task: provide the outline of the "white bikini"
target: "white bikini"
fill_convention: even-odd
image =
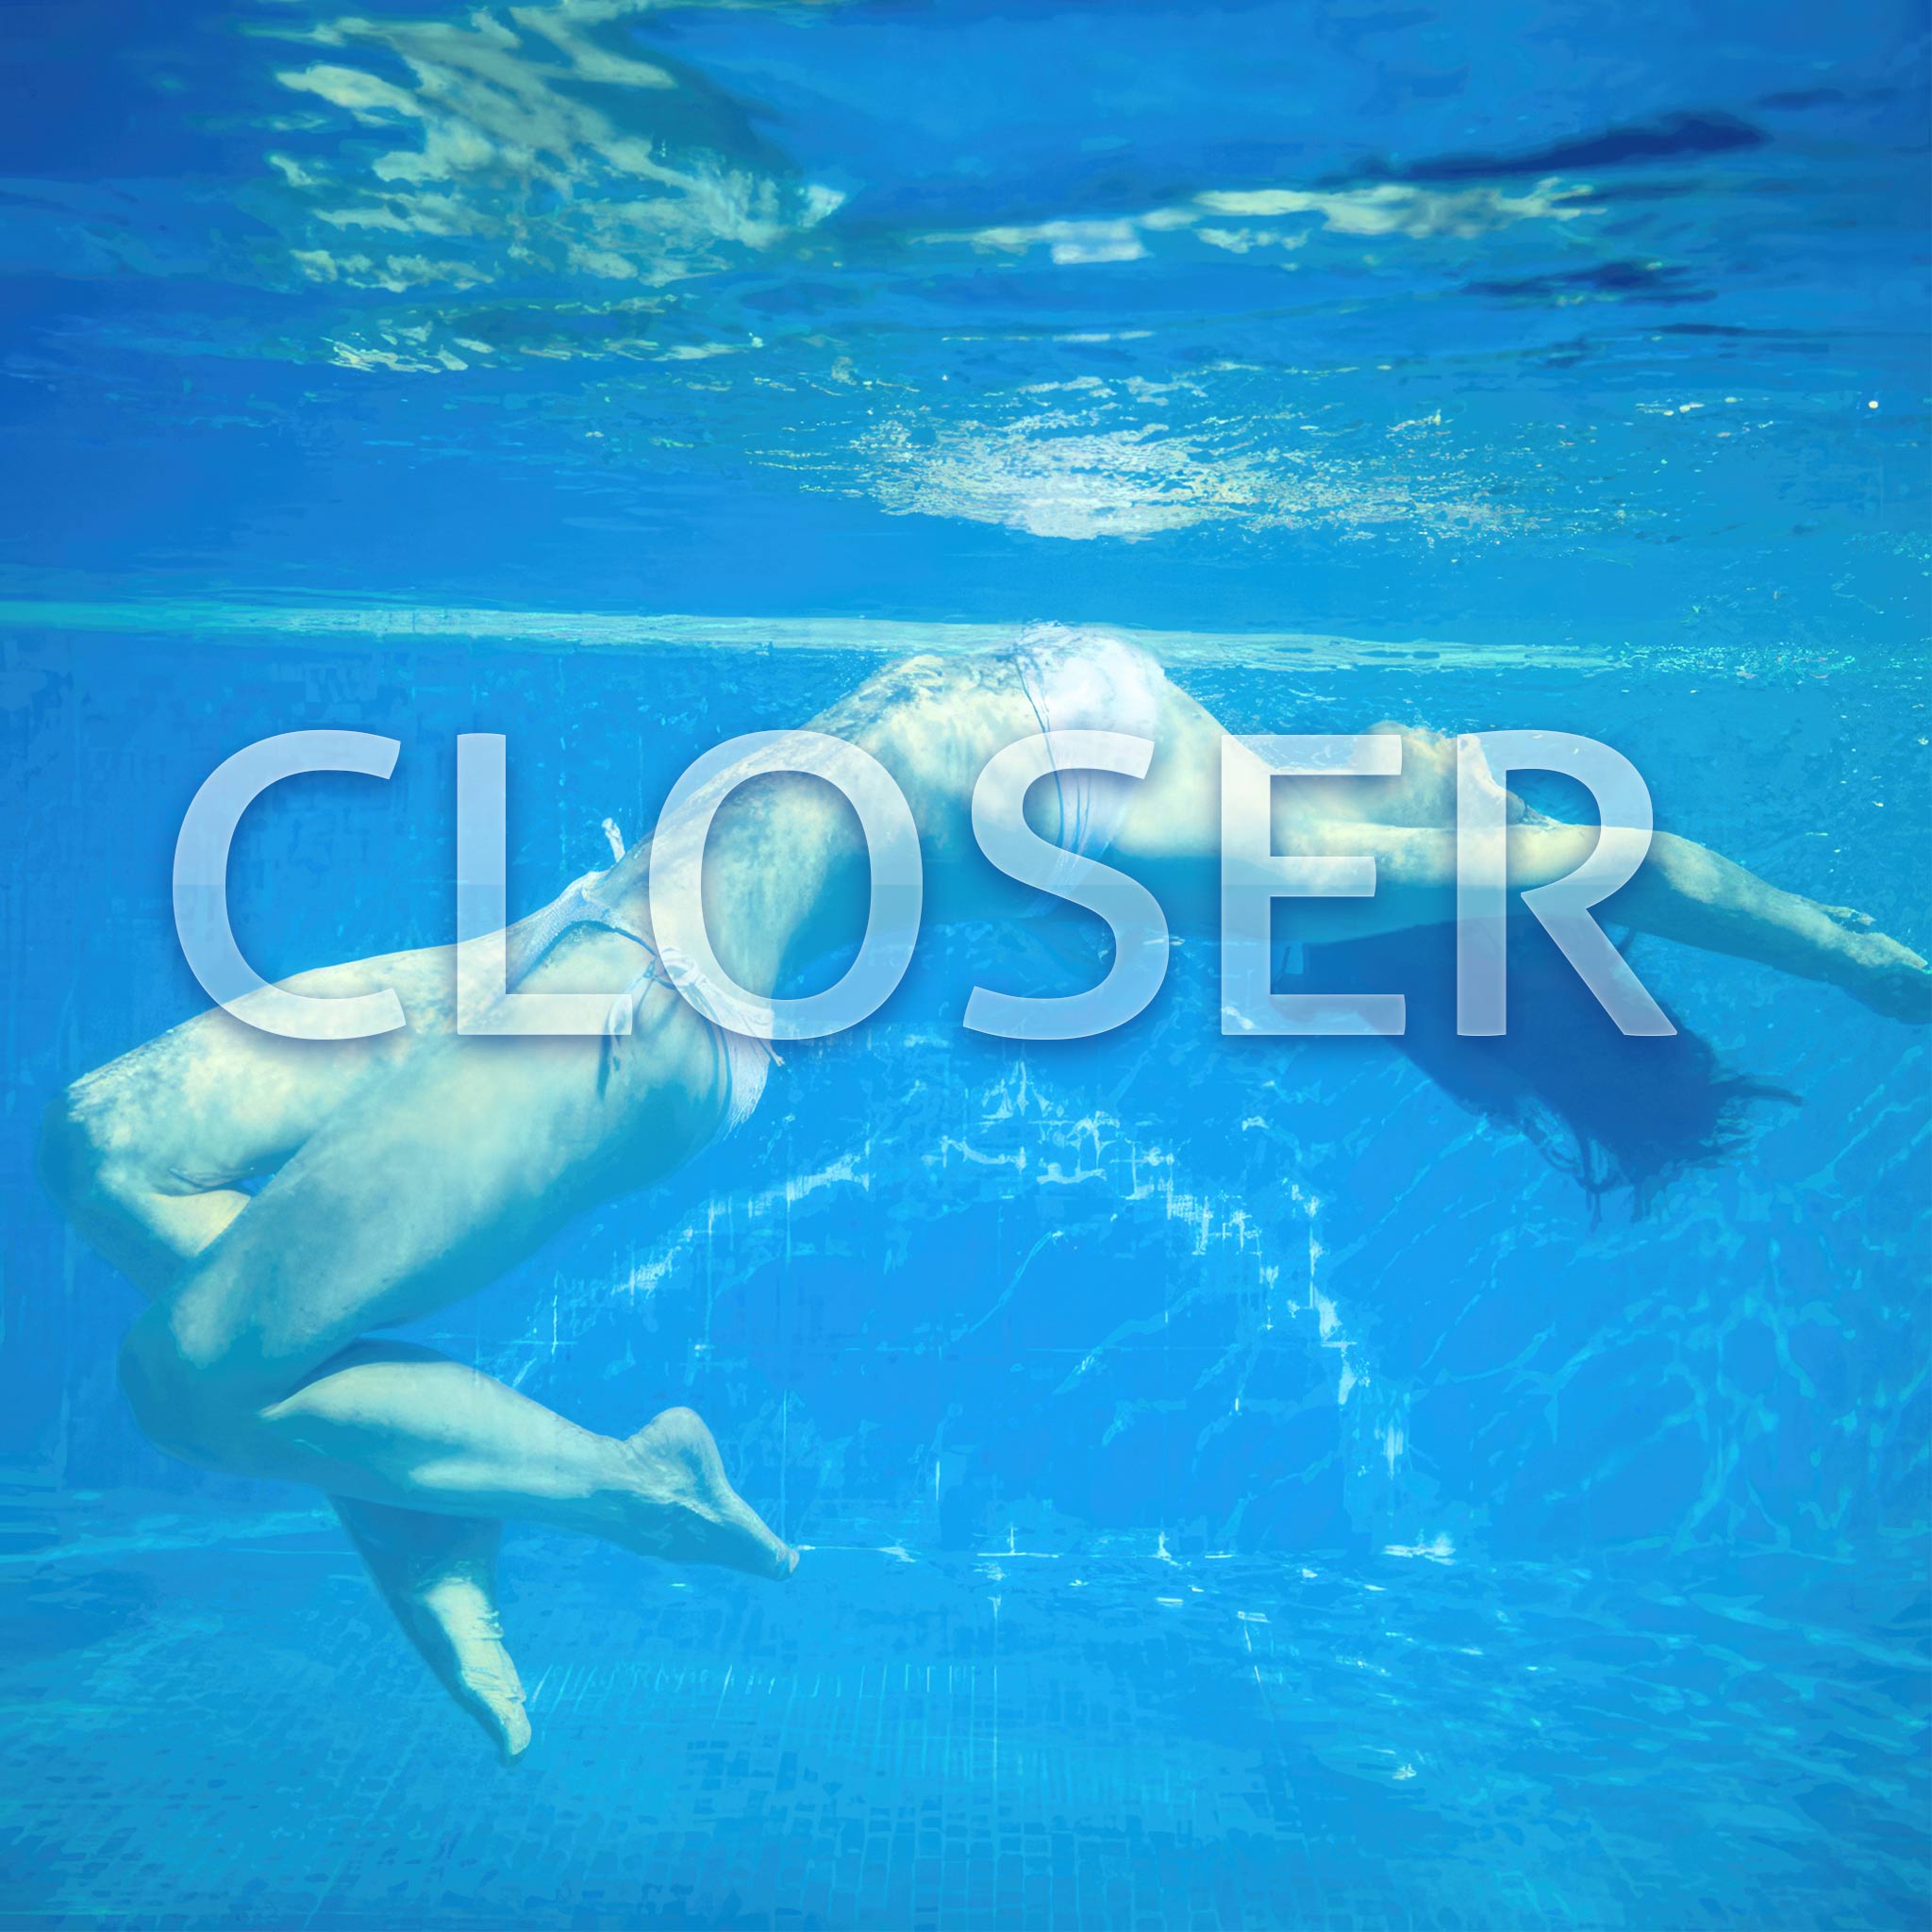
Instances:
[[[691,961],[675,947],[660,947],[630,925],[593,889],[606,874],[596,872],[575,880],[557,900],[513,929],[509,935],[508,984],[512,991],[566,931],[582,924],[597,925],[627,939],[643,950],[647,961],[626,989],[613,999],[607,1024],[604,1051],[614,1059],[619,1013],[630,1013],[639,998],[654,984],[675,990],[704,1020],[723,1058],[720,1074],[726,1100],[726,1118],[721,1132],[729,1132],[749,1118],[761,1097],[771,1068],[780,1058],[768,1041],[732,1031],[720,1024]]]

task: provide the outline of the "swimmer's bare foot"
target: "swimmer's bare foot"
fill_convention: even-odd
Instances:
[[[626,1460],[627,1524],[623,1541],[641,1551],[674,1561],[716,1563],[774,1580],[784,1580],[795,1569],[798,1557],[737,1494],[726,1478],[714,1439],[701,1419],[688,1407],[673,1407],[662,1412],[623,1445]]]
[[[518,1758],[528,1746],[531,1734],[519,1674],[504,1642],[496,1604],[495,1569],[501,1525],[478,1519],[434,1518],[362,1501],[340,1512],[396,1621],[453,1699],[479,1724],[507,1764]]]

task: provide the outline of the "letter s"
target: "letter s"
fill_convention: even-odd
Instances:
[[[1169,961],[1170,935],[1162,909],[1147,888],[1113,868],[1041,838],[1025,824],[1023,803],[1032,783],[1057,771],[1094,770],[1144,779],[1155,745],[1146,738],[1103,731],[1063,730],[1021,739],[990,759],[974,788],[971,811],[975,838],[987,858],[1008,876],[1092,912],[1107,924],[1114,940],[1114,958],[1102,983],[1076,995],[1041,998],[1005,994],[974,986],[963,1018],[967,1028],[1009,1040],[1069,1040],[1093,1037],[1123,1025],[1148,1007],[1163,984]]]

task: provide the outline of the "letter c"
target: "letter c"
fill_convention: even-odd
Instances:
[[[400,752],[400,741],[350,730],[313,730],[281,734],[258,741],[227,758],[200,787],[184,817],[174,858],[173,900],[176,931],[187,963],[205,991],[224,1008],[258,1030],[291,1039],[343,1041],[374,1037],[407,1025],[405,1011],[392,987],[353,995],[323,998],[302,995],[264,982],[243,958],[232,931],[226,895],[227,866],[233,836],[247,807],[274,783],[308,772],[350,772],[387,780]]]

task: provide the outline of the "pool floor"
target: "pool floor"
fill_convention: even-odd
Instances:
[[[1683,1578],[1466,1566],[1450,1557],[1394,1552],[1341,1562],[1163,1554],[1158,1538],[1075,1551],[924,1552],[866,1541],[815,1547],[787,1588],[666,1571],[530,1534],[506,1549],[506,1617],[529,1690],[536,1742],[523,1764],[503,1769],[389,1626],[329,1520],[299,1510],[216,1519],[158,1498],[149,1509],[19,1490],[7,1509],[0,1591],[8,1629],[0,1874],[11,1924],[51,1926],[791,1927],[1739,1926],[1907,1925],[1926,1870],[1922,1608],[1907,1572],[1742,1594],[1733,1560],[1724,1597]],[[1803,1596],[1836,1607],[1833,1619],[1768,1618],[1756,1605]]]

